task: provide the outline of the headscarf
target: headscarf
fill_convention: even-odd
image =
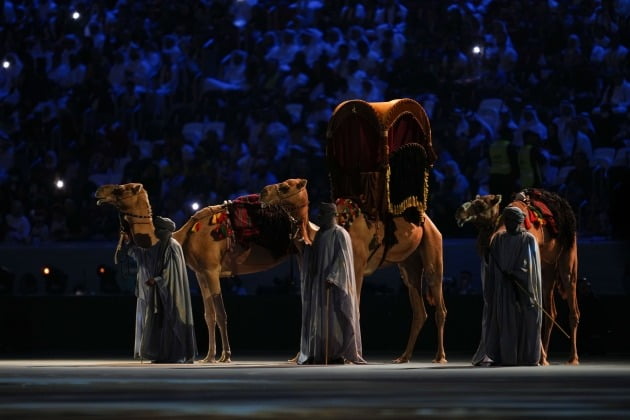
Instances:
[[[509,233],[515,233],[521,230],[519,228],[524,220],[525,216],[521,209],[517,207],[513,206],[509,206],[504,209],[503,213],[503,217],[506,229]]]
[[[175,231],[176,225],[170,218],[160,216],[156,216],[153,221],[155,229],[155,233],[158,238],[162,241],[169,239],[174,231]]]
[[[319,222],[320,230],[326,230],[332,228],[336,223],[337,210],[334,203],[327,203],[321,202],[318,209],[319,211]]]

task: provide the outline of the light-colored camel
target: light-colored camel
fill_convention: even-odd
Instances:
[[[208,329],[209,341],[208,352],[202,362],[216,362],[217,343],[215,332],[218,327],[220,333],[222,351],[218,362],[231,362],[231,354],[227,324],[227,317],[221,292],[220,278],[230,276],[260,272],[278,265],[289,255],[296,250],[296,243],[309,242],[314,238],[314,228],[302,214],[308,214],[308,196],[305,179],[290,179],[278,185],[278,197],[277,206],[267,206],[267,210],[262,210],[258,217],[270,217],[280,222],[290,235],[285,238],[264,238],[243,243],[240,239],[236,227],[230,220],[230,212],[239,212],[234,201],[206,207],[198,211],[172,235],[181,244],[188,267],[195,273],[203,299],[205,321]],[[132,238],[141,246],[150,246],[158,241],[153,231],[151,207],[146,192],[141,184],[131,183],[122,185],[105,185],[100,187],[95,194],[99,204],[110,204],[116,207],[125,221],[130,225]],[[286,242],[287,246],[273,250],[274,246]],[[283,234],[285,229],[275,229],[275,234]],[[256,209],[262,209],[262,204],[253,204]],[[274,225],[271,219],[268,228],[273,229]]]
[[[552,328],[557,316],[554,294],[556,289],[567,303],[569,314],[570,353],[568,363],[574,365],[579,364],[577,348],[577,329],[580,315],[577,299],[577,283],[578,263],[577,244],[575,226],[575,217],[568,203],[563,199],[554,193],[540,190],[542,202],[553,211],[558,234],[554,235],[549,227],[549,222],[540,217],[539,210],[535,210],[540,218],[538,223],[527,223],[528,231],[536,237],[540,248],[542,279],[543,307],[549,316],[543,315],[542,346],[540,365],[548,365],[548,352]],[[482,196],[477,195],[475,199],[462,204],[456,211],[455,220],[460,227],[469,221],[478,229],[477,248],[479,254],[483,259],[486,254],[492,237],[498,230],[505,230],[500,214],[501,195],[490,194]],[[529,218],[532,210],[529,194],[520,192],[509,205],[519,207]]]
[[[379,268],[394,264],[398,265],[405,283],[408,288],[413,315],[407,346],[402,355],[394,360],[395,364],[407,362],[411,359],[418,335],[427,318],[427,314],[422,295],[423,289],[429,303],[434,306],[437,328],[437,352],[433,362],[446,363],[443,336],[446,312],[442,291],[443,261],[442,235],[430,219],[425,215],[424,224],[420,225],[406,221],[404,217],[394,217],[396,244],[388,247],[383,244],[385,228],[381,221],[370,221],[360,212],[358,206],[349,200],[337,201],[337,206],[340,225],[345,226],[351,236],[354,259],[354,267],[358,298],[360,298],[364,276],[370,275]],[[261,191],[261,201],[270,203],[277,202],[281,197],[274,186],[269,186]],[[423,277],[427,283],[423,286],[422,282]]]

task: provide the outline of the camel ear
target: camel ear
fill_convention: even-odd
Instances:
[[[481,197],[478,193],[475,198],[475,199],[479,199]]]
[[[297,185],[297,188],[300,189],[304,188],[307,184],[307,180],[305,179],[300,179],[300,180]]]
[[[502,199],[502,195],[501,194],[497,194],[496,196],[495,194],[495,200],[494,200],[496,204],[499,204],[500,203]]]
[[[142,190],[143,189],[143,185],[141,184],[135,184],[132,189],[133,193],[136,194]]]

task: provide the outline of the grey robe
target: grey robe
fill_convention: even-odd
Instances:
[[[168,236],[150,248],[130,247],[129,254],[134,257],[138,266],[136,290],[137,299],[134,353],[135,358],[161,362],[192,362],[197,353],[188,277],[183,252],[178,242]],[[156,283],[153,287],[144,283],[150,278],[154,278]]]
[[[534,236],[526,231],[520,230],[514,233],[500,232],[491,241],[488,262],[483,265],[482,272],[484,305],[482,319],[482,334],[479,346],[472,360],[473,364],[477,365],[489,360],[498,365],[537,365],[541,355],[542,298],[540,257],[538,245]],[[522,290],[515,282],[522,286]]]
[[[322,228],[318,232],[312,246],[305,246],[301,261],[302,320],[300,349],[297,364],[315,364],[348,362],[363,363],[358,301],[356,294],[356,286],[353,265],[353,257],[350,238],[346,230],[336,224],[326,229]],[[327,293],[327,282],[330,286]],[[326,354],[326,344],[329,348]]]

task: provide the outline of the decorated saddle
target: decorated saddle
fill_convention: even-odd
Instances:
[[[528,213],[525,218],[524,223],[525,227],[528,229],[533,226],[537,228],[546,226],[553,237],[557,237],[559,233],[558,223],[554,214],[545,201],[543,194],[539,189],[526,189],[520,193],[528,207]]]
[[[285,254],[290,247],[295,227],[288,213],[279,206],[267,206],[263,207],[258,194],[252,194],[239,197],[231,201],[227,201],[221,206],[219,211],[213,212],[208,223],[213,227],[210,232],[211,237],[216,241],[230,239],[236,244],[244,248],[248,248],[256,244],[268,249],[276,257]],[[200,231],[200,221],[193,226],[194,231]]]

